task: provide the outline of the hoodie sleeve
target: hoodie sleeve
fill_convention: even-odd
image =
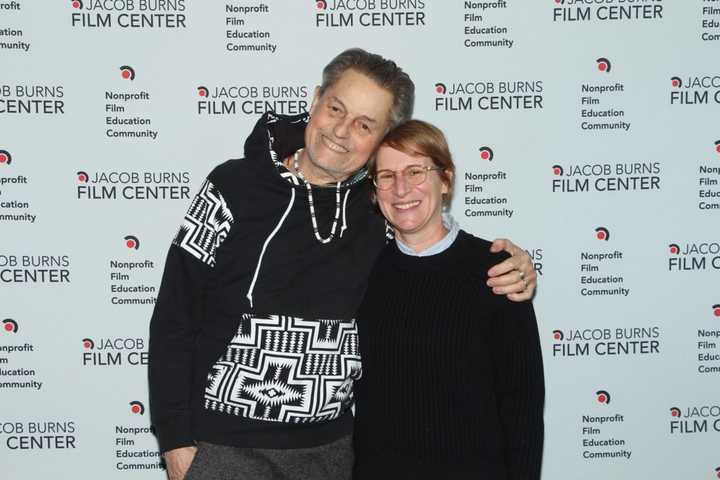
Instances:
[[[194,445],[191,403],[196,338],[203,320],[204,294],[207,281],[215,265],[216,251],[228,234],[233,224],[233,216],[220,190],[208,178],[193,200],[181,226],[169,249],[157,301],[150,324],[149,351],[149,385],[151,418],[163,453],[176,448]]]

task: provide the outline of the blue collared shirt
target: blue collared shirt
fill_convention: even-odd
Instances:
[[[424,250],[417,252],[405,244],[396,236],[395,239],[399,250],[406,255],[421,257],[434,255],[442,252],[451,246],[458,234],[459,230],[459,225],[449,213],[442,213],[442,220],[443,226],[449,231],[441,240]]]

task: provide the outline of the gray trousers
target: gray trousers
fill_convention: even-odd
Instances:
[[[316,447],[295,449],[262,449],[232,447],[200,442],[196,455],[184,480],[347,480],[351,478],[353,465],[352,436],[348,435],[332,443]]]

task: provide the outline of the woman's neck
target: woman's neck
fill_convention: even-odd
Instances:
[[[450,231],[441,223],[443,222],[439,219],[437,226],[431,229],[423,229],[417,232],[407,233],[400,232],[396,230],[395,235],[397,239],[417,253],[424,251],[441,241],[448,233]]]

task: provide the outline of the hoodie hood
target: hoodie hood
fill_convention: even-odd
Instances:
[[[272,111],[268,111],[259,118],[253,130],[246,140],[245,145],[245,158],[255,158],[259,157],[281,162],[285,158],[304,146],[304,132],[310,115],[305,113],[292,116],[276,114]]]
[[[245,158],[262,158],[273,163],[281,175],[294,185],[302,185],[297,181],[289,180],[287,176],[288,170],[283,163],[283,160],[305,146],[305,130],[310,118],[309,112],[296,115],[282,115],[268,110],[258,121],[245,143]],[[367,168],[362,168],[341,183],[341,188],[346,188],[365,180],[367,176]]]

